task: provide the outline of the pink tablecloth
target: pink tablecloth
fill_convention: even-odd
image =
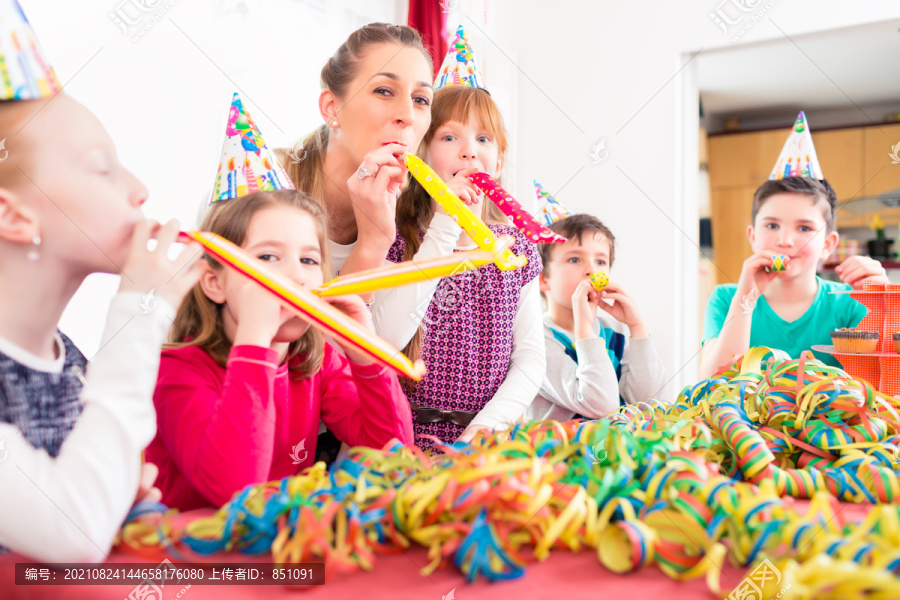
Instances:
[[[574,600],[603,597],[636,600],[644,598],[667,600],[714,598],[703,579],[684,582],[673,581],[654,566],[623,576],[613,574],[603,567],[594,552],[568,553],[554,550],[547,562],[528,564],[523,578],[504,582],[467,584],[461,574],[453,568],[440,569],[426,578],[418,570],[427,563],[426,551],[419,547],[402,554],[378,555],[373,572],[358,572],[335,577],[324,585],[290,589],[280,586],[223,585],[165,586],[163,600],[230,600],[263,598],[270,599],[299,598],[337,600],[420,599],[441,600],[455,589],[453,597],[459,600],[496,600],[500,597],[522,600]],[[0,600],[126,600],[135,586],[86,585],[82,586],[15,586],[14,563],[29,561],[21,555],[0,555]],[[724,564],[721,579],[723,589],[729,590],[738,584],[748,570]],[[841,517],[847,520],[860,520],[866,515],[867,506],[842,503]],[[115,553],[109,559],[116,564],[139,561],[134,555]],[[244,561],[244,557],[230,554],[227,560]]]

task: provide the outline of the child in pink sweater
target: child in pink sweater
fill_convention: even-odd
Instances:
[[[351,346],[343,347],[346,357],[324,340],[322,334],[286,308],[257,284],[208,258],[209,268],[179,310],[172,331],[170,348],[163,352],[154,400],[157,412],[158,434],[145,453],[161,469],[157,484],[167,505],[183,510],[222,505],[245,486],[294,475],[313,465],[320,419],[346,444],[381,447],[395,438],[408,445],[413,441],[411,411],[395,374]],[[326,269],[325,216],[320,206],[303,193],[291,190],[258,193],[214,204],[200,228],[230,240],[308,289],[321,285]],[[372,329],[371,316],[358,295],[328,300],[367,328]]]

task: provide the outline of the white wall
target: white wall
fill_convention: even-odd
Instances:
[[[145,207],[146,216],[163,221],[174,218],[191,227],[213,183],[220,154],[228,108],[237,90],[270,146],[292,145],[321,122],[317,107],[320,68],[352,30],[371,21],[405,22],[406,3],[399,0],[254,0],[250,2],[228,0],[20,0],[65,90],[97,114],[116,142],[121,162],[148,186],[151,196]],[[63,315],[61,327],[90,359],[97,350],[108,305],[118,285],[118,276],[94,275],[87,279]],[[152,26],[133,42],[110,15],[117,13],[133,21],[144,15],[143,24]],[[153,10],[143,14],[135,5],[154,6]],[[142,26],[135,26],[130,35],[136,37]]]
[[[697,324],[696,174],[697,112],[693,64],[682,69],[691,53],[732,44],[708,15],[718,9],[732,17],[740,14],[730,0],[631,2],[604,0],[550,2],[535,0],[444,0],[452,15],[450,27],[461,21],[483,47],[485,75],[506,114],[514,145],[506,179],[514,194],[524,201],[531,199],[531,179],[539,180],[575,211],[590,211],[602,217],[617,235],[619,256],[612,274],[639,300],[673,380],[673,390],[696,380]],[[122,161],[149,185],[152,196],[145,209],[150,217],[192,222],[214,176],[228,104],[235,88],[243,92],[245,103],[271,145],[291,144],[319,123],[316,107],[319,70],[326,59],[353,28],[371,20],[405,21],[405,1],[379,0],[158,0],[162,18],[138,41],[129,41],[109,16],[119,8],[134,13],[130,0],[21,0],[66,90],[98,114],[118,144]],[[802,46],[802,34],[900,17],[900,6],[889,0],[850,3],[838,0],[743,0],[743,4],[757,7],[744,21],[768,4],[768,12],[735,43],[748,44],[783,36],[779,27]],[[61,323],[90,358],[96,349],[104,313],[116,285],[114,277],[93,277],[84,284]],[[589,151],[600,139],[607,139],[608,159],[593,165]],[[799,50],[790,62],[796,68],[808,68]]]
[[[756,7],[742,23],[751,25],[736,42],[730,41],[709,15],[720,8],[732,21],[741,14],[731,0],[704,0],[625,2],[608,0],[552,3],[541,0],[500,0],[493,2],[486,34],[513,59],[505,68],[518,74],[517,121],[512,125],[517,159],[517,189],[524,195],[535,177],[554,193],[564,187],[558,197],[574,211],[598,214],[617,235],[617,260],[611,275],[635,296],[643,310],[671,376],[670,393],[696,381],[697,325],[697,221],[696,194],[697,94],[690,54],[736,43],[749,44],[784,36],[778,27],[802,47],[803,34],[900,17],[900,5],[887,0],[857,3],[834,0],[743,0],[743,5]],[[605,137],[610,158],[596,165],[589,155],[592,146]],[[785,64],[797,69],[814,68],[798,50]],[[765,15],[754,24],[751,18],[768,4]],[[479,3],[471,2],[475,20],[480,19]],[[736,36],[742,25],[736,25],[730,34]]]

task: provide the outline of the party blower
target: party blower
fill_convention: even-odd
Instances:
[[[358,272],[336,278],[311,291],[318,296],[325,297],[365,293],[460,274],[494,262],[497,258],[492,252],[482,251],[468,251],[414,262],[409,261]]]
[[[390,367],[399,373],[414,380],[419,380],[425,375],[424,361],[418,360],[414,364],[403,354],[384,340],[367,330],[358,323],[310,292],[299,287],[288,278],[259,262],[239,247],[218,235],[207,232],[180,232],[179,240],[184,242],[195,241],[201,244],[212,257],[247,277],[273,294],[287,307],[329,335],[350,343],[376,360]]]
[[[423,161],[414,154],[405,154],[403,159],[411,174],[432,198],[441,205],[444,209],[468,234],[478,247],[495,255],[494,262],[502,270],[511,270],[523,267],[527,264],[527,257],[514,255],[508,248],[508,244],[502,241],[452,192],[444,181]]]
[[[505,214],[520,231],[534,243],[563,243],[567,241],[566,237],[557,234],[545,226],[536,221],[513,197],[488,174],[480,172],[469,175],[469,179],[486,194],[489,199]]]

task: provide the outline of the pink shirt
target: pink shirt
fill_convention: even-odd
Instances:
[[[410,446],[413,442],[411,409],[394,372],[378,364],[365,366],[351,362],[326,342],[321,369],[311,378],[295,381],[286,364],[278,365],[276,351],[258,346],[235,346],[231,350],[224,370],[205,351],[195,346],[166,350],[162,354],[154,399],[158,425],[157,435],[146,450],[146,460],[156,464],[160,471],[156,484],[162,492],[162,501],[170,507],[186,510],[204,507],[219,507],[229,501],[234,493],[247,486],[294,475],[313,465],[320,418],[341,441],[353,446],[362,445],[379,448],[395,438]]]

